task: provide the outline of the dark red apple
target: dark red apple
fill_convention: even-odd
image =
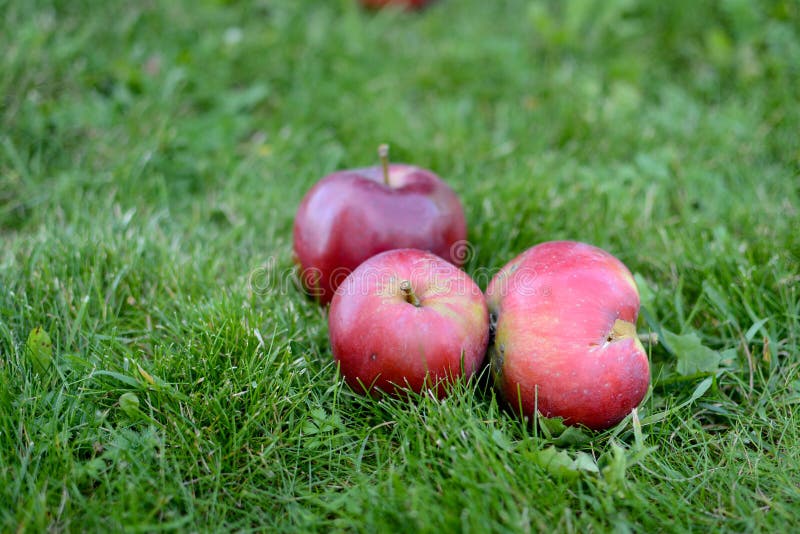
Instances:
[[[401,249],[381,253],[361,264],[337,289],[329,311],[329,330],[332,352],[347,383],[356,391],[369,394],[397,393],[406,388],[417,392],[432,388],[440,398],[447,392],[444,384],[462,376],[472,376],[484,360],[489,334],[488,313],[483,293],[466,273],[435,255],[416,249]]]
[[[650,379],[648,356],[637,336],[635,326],[640,305],[639,295],[634,279],[625,265],[609,253],[588,244],[566,241],[541,243],[524,252],[505,266],[493,279],[487,289],[487,300],[495,327],[494,341],[490,350],[491,366],[496,385],[513,408],[529,416],[538,411],[546,417],[563,417],[567,424],[584,425],[593,429],[606,429],[618,423],[641,402],[647,391]]]
[[[433,2],[435,0],[360,0],[361,4],[366,7],[372,9],[379,9],[388,6],[395,6],[404,8],[410,10],[418,10]]]
[[[388,163],[387,148],[381,145],[382,166],[335,172],[321,179],[303,198],[294,220],[294,252],[300,267],[300,279],[309,294],[324,304],[330,301],[337,286],[363,261],[380,252],[400,248],[413,248],[427,250],[459,266],[462,262],[466,235],[466,225],[462,205],[453,190],[432,172],[415,166]]]

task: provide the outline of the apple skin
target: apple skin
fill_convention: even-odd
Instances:
[[[609,428],[622,420],[644,398],[651,380],[647,353],[636,335],[635,326],[640,305],[639,293],[632,275],[622,262],[603,250],[587,244],[568,241],[554,241],[540,244],[522,253],[497,273],[487,288],[487,301],[495,328],[493,342],[489,352],[494,383],[514,410],[531,417],[537,409],[545,417],[563,417],[566,424],[581,425],[597,430]]]
[[[384,184],[383,169],[379,166],[335,172],[323,178],[305,195],[295,216],[293,236],[294,254],[300,269],[300,279],[307,292],[322,304],[330,302],[338,285],[362,262],[378,253],[399,248],[413,248],[427,250],[459,266],[464,260],[462,247],[466,240],[467,231],[463,207],[455,192],[431,171],[404,164],[392,164],[388,166],[389,185]]]
[[[398,249],[378,254],[360,265],[337,289],[329,311],[329,333],[333,356],[349,386],[357,392],[378,396],[382,394],[401,394],[406,388],[414,391],[433,390],[440,399],[448,392],[444,385],[463,375],[470,377],[479,369],[485,357],[489,334],[488,312],[484,295],[468,274],[430,252],[412,249]],[[420,306],[413,305],[401,288],[404,281],[410,284]]]
[[[368,9],[379,9],[388,6],[395,6],[402,7],[408,10],[419,10],[433,2],[435,0],[360,0],[361,4]]]

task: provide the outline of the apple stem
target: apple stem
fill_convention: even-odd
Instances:
[[[403,280],[400,284],[400,288],[404,295],[407,302],[417,307],[421,307],[421,304],[414,292],[410,282],[407,280]]]
[[[380,159],[383,172],[383,178],[385,185],[390,186],[389,175],[389,145],[385,143],[378,146],[378,154]]]

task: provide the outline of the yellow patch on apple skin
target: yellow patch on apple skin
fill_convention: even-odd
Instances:
[[[636,332],[636,328],[634,324],[628,321],[617,319],[612,327],[611,331],[608,335],[608,341],[611,342],[622,339],[631,338],[635,338],[638,340]]]
[[[459,313],[448,305],[448,303],[459,305],[463,304],[463,297],[458,296],[453,298],[443,298],[433,302],[428,301],[427,305],[423,300],[423,305],[429,306],[441,315],[452,319],[464,327],[466,331],[472,331],[478,328],[482,328],[483,314],[483,308],[480,302],[472,302],[465,313]]]
[[[637,350],[641,352],[644,356],[644,358],[647,358],[647,351],[642,343],[638,337],[639,336],[636,336],[632,339],[634,339],[634,343]]]
[[[635,280],[631,274],[627,269],[624,269],[623,274],[624,278],[633,289],[637,296],[638,297],[640,296],[639,293],[638,287],[635,281]]]
[[[425,299],[429,299],[438,297],[440,295],[446,295],[452,290],[448,284],[438,284],[434,282],[430,282],[425,291]]]
[[[447,317],[454,320],[460,324],[461,324],[463,319],[462,315],[453,310],[448,306],[444,305],[438,302],[436,303],[427,303],[426,306],[436,311],[439,315]]]

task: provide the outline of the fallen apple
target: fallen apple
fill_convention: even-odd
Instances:
[[[433,254],[416,249],[401,249],[381,253],[361,264],[337,289],[329,311],[329,334],[333,354],[347,383],[357,392],[378,395],[382,393],[396,394],[406,388],[413,391],[432,390],[440,397],[447,393],[446,385],[461,376],[471,377],[479,368],[485,356],[489,333],[488,313],[484,296],[472,279],[463,271]]]
[[[462,205],[453,190],[431,171],[405,164],[388,164],[388,146],[380,145],[381,166],[335,172],[323,178],[305,195],[295,216],[293,241],[295,256],[300,268],[300,278],[307,292],[324,305],[330,301],[337,286],[363,261],[378,253],[399,248],[415,248],[429,251],[459,266],[463,263],[466,226]]]
[[[522,253],[494,276],[487,289],[487,301],[494,326],[494,338],[489,354],[495,383],[512,408],[530,417],[537,411],[547,417],[563,417],[566,424],[583,425],[592,429],[605,429],[617,424],[641,402],[648,388],[650,376],[647,354],[637,336],[635,326],[640,305],[638,290],[630,271],[616,258],[603,250],[587,244],[567,241],[554,241],[540,244]]]
[[[362,5],[370,9],[379,9],[388,6],[395,6],[404,8],[410,10],[418,10],[433,2],[435,0],[360,0]]]

